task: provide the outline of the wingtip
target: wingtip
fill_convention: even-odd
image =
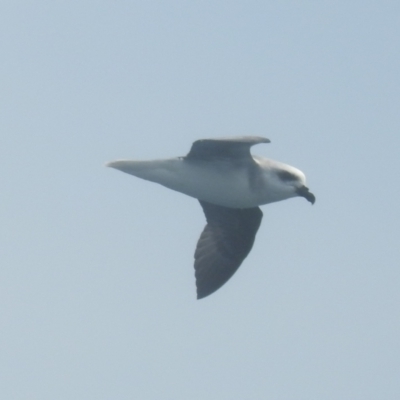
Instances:
[[[197,281],[196,283],[196,292],[197,300],[200,300],[204,298],[209,296],[214,293],[217,289],[211,290],[206,290],[206,288],[199,288],[197,285]]]
[[[118,169],[122,169],[120,168],[125,165],[126,161],[124,160],[119,160],[115,161],[107,162],[105,165],[105,167]]]
[[[196,295],[196,299],[199,300],[200,300],[208,296],[209,294],[202,293],[197,289]]]

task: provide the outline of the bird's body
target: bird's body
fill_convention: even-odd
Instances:
[[[208,223],[199,240],[195,255],[195,264],[198,298],[204,297],[214,292],[230,278],[250,251],[263,214],[258,206],[301,195],[314,204],[315,198],[305,185],[305,176],[300,170],[282,163],[252,155],[249,148],[256,143],[268,143],[269,139],[257,137],[241,137],[239,138],[208,139],[195,141],[188,156],[161,160],[143,161],[125,160],[110,162],[108,166],[146,180],[158,183],[168,188],[198,199],[203,207]]]
[[[228,160],[207,161],[197,160],[188,160],[183,157],[162,160],[140,161],[116,161],[109,164],[109,166],[143,179],[158,183],[168,188],[185,194],[198,199],[222,206],[234,208],[249,208],[298,196],[291,190],[283,190],[275,174],[271,173],[271,168],[284,167],[303,176],[301,172],[292,167],[260,157],[253,156],[255,165],[234,165]]]

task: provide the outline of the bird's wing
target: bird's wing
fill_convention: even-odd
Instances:
[[[208,296],[217,290],[231,278],[249,253],[252,247],[262,219],[263,214],[259,207],[244,209],[236,209],[219,206],[203,201],[199,201],[202,207],[206,217],[207,223],[198,241],[195,253],[195,262],[194,264],[198,299]]]
[[[270,143],[270,140],[266,138],[253,136],[249,136],[247,137],[240,137],[208,139],[204,139],[198,140],[193,143],[190,151],[185,158],[188,160],[204,160],[204,161],[220,159],[247,159],[251,158],[250,147],[257,144],[264,143]]]

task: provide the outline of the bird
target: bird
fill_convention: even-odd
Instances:
[[[120,160],[109,162],[107,166],[135,176],[142,179],[154,182],[199,200],[206,219],[206,225],[198,240],[194,255],[194,264],[197,294],[197,299],[202,299],[220,289],[236,272],[253,247],[256,234],[260,226],[263,214],[259,206],[295,197],[303,197],[313,205],[316,199],[307,186],[304,173],[292,166],[252,154],[250,150],[253,145],[270,142],[268,138],[256,136],[242,136],[204,139],[196,140],[186,156],[154,160]]]

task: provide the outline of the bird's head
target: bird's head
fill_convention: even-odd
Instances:
[[[293,190],[294,196],[299,196],[303,197],[311,203],[314,204],[316,199],[315,195],[308,190],[310,189],[306,186],[306,182],[305,175],[301,171],[293,167],[283,165],[281,166],[285,168],[276,169],[275,172],[277,177],[284,185],[289,187]]]

